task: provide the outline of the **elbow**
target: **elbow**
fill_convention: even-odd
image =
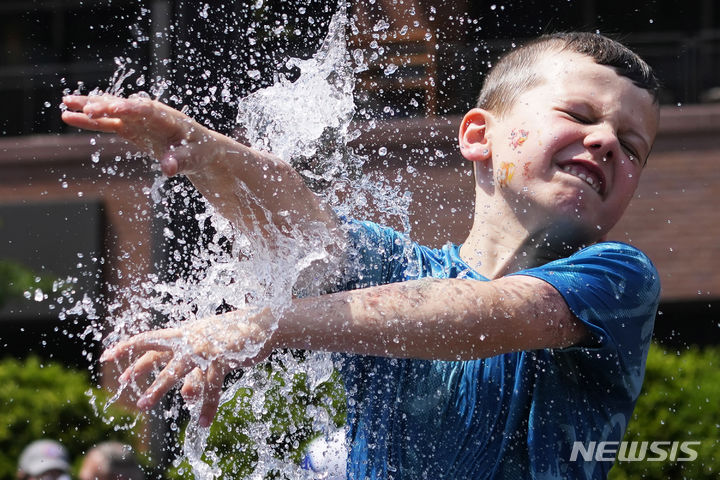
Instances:
[[[535,284],[536,295],[527,316],[536,328],[529,327],[530,332],[536,332],[533,336],[538,342],[537,348],[566,348],[587,342],[590,337],[590,332],[587,326],[572,312],[562,296],[554,287],[549,284],[543,282]]]
[[[563,302],[560,314],[544,323],[546,331],[544,337],[547,338],[546,347],[555,348],[565,348],[585,343],[590,337],[590,333],[588,327],[576,317]]]

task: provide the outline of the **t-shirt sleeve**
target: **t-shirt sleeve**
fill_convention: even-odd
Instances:
[[[604,242],[587,248],[570,257],[518,273],[542,279],[552,285],[560,293],[575,316],[589,328],[593,338],[588,344],[553,351],[556,360],[578,373],[578,381],[591,382],[609,394],[624,394],[635,400],[639,394],[644,374],[645,361],[650,342],[660,294],[660,284],[657,270],[647,256],[634,247],[619,242]]]
[[[403,280],[404,273],[408,265],[409,251],[414,248],[408,237],[389,227],[382,226],[372,222],[349,219],[343,219],[349,241],[348,256],[348,268],[343,289],[361,288]]]

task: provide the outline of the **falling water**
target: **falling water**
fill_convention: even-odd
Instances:
[[[275,84],[238,100],[237,121],[248,143],[256,149],[268,151],[292,164],[311,188],[323,196],[341,215],[362,215],[370,198],[385,217],[394,216],[408,229],[407,210],[410,197],[388,181],[359,174],[366,159],[347,145],[360,134],[350,126],[355,110],[353,99],[353,70],[345,39],[348,20],[345,3],[341,0],[318,52],[308,59],[290,58],[285,65],[301,72],[293,82],[281,74]],[[213,206],[205,202],[205,211],[195,216],[198,225],[211,225],[213,233],[210,243],[193,246],[186,277],[169,282],[154,274],[139,280],[129,289],[110,288],[117,298],[114,303],[97,309],[97,300],[85,298],[62,315],[83,313],[91,322],[84,335],[88,339],[99,340],[102,323],[112,331],[103,341],[106,346],[135,334],[162,326],[186,328],[195,321],[217,314],[218,307],[228,305],[241,310],[246,320],[261,309],[270,308],[276,317],[290,305],[298,278],[311,263],[326,259],[330,256],[326,232],[307,234],[273,232],[278,241],[271,251],[257,225],[233,225],[214,211]],[[270,473],[280,473],[287,478],[306,478],[308,474],[286,455],[279,459],[271,425],[261,419],[265,414],[265,399],[280,385],[289,390],[299,374],[303,377],[311,394],[334,374],[330,355],[309,352],[301,357],[290,352],[279,352],[271,358],[271,369],[264,363],[244,371],[224,392],[221,403],[242,397],[256,418],[230,435],[250,437],[255,446],[256,461],[250,478],[263,478]],[[197,479],[237,478],[239,472],[223,472],[218,453],[206,450],[210,429],[199,426],[199,404],[188,404],[189,417],[182,452]],[[310,407],[303,413],[313,419],[312,431],[328,433],[335,430],[333,406]],[[122,95],[124,82],[135,73],[130,59],[120,59],[108,93]],[[160,176],[145,191],[160,208],[166,200],[163,190],[166,179]],[[137,396],[143,388],[131,381],[121,386],[113,401],[125,391]],[[263,345],[255,344],[232,356],[239,361],[253,356]],[[183,185],[174,185],[169,194],[187,198],[191,194]],[[171,241],[182,233],[166,227],[162,234]],[[161,415],[177,418],[177,406],[173,405]],[[168,82],[155,82],[163,84],[150,92],[164,93]],[[167,253],[180,261],[180,250]],[[208,359],[197,359],[200,366],[207,365]],[[106,312],[105,318],[100,319],[97,310]],[[183,459],[179,458],[174,462],[177,468]],[[188,346],[178,344],[173,348],[182,349]]]

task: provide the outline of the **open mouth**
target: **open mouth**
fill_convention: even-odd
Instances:
[[[582,180],[601,196],[604,194],[606,184],[603,173],[600,169],[591,163],[583,162],[569,162],[558,167],[563,171],[568,174],[576,177]]]

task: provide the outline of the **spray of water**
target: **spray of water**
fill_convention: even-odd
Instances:
[[[361,175],[365,158],[355,153],[347,144],[359,134],[352,130],[354,77],[345,39],[348,20],[344,1],[340,1],[325,38],[316,54],[307,59],[290,58],[285,65],[301,72],[294,82],[280,76],[275,84],[238,100],[237,121],[244,130],[247,141],[255,148],[268,151],[289,162],[302,174],[311,188],[321,193],[340,214],[362,216],[370,198],[383,215],[396,216],[409,231],[407,209],[410,197],[382,178]],[[233,225],[216,213],[210,204],[195,219],[199,225],[211,225],[214,233],[209,244],[198,244],[192,251],[187,276],[168,283],[155,274],[139,280],[129,289],[109,288],[115,303],[96,308],[94,299],[85,298],[66,312],[70,314],[83,313],[93,319],[85,334],[87,339],[101,338],[99,325],[103,324],[111,330],[104,340],[105,345],[160,326],[182,326],[215,314],[220,305],[229,305],[244,312],[246,319],[261,309],[269,308],[278,316],[289,306],[299,278],[308,266],[331,255],[325,232],[272,232],[277,241],[268,246],[257,224]],[[282,385],[289,389],[297,375],[302,375],[311,393],[334,373],[332,362],[327,354],[308,353],[301,359],[289,352],[280,352],[273,357],[271,366],[264,364],[247,370],[227,388],[220,401],[224,403],[250,392],[247,402],[256,418],[234,434],[249,437],[255,446],[253,472],[249,478],[263,478],[272,473],[288,478],[306,478],[307,472],[300,470],[288,456],[277,458],[277,434],[263,418],[265,401],[272,389]],[[199,404],[189,404],[190,419],[185,434],[183,456],[197,479],[237,478],[237,472],[223,472],[218,453],[205,450],[210,429],[199,426]],[[118,66],[108,93],[123,95],[123,85],[134,73],[131,59],[117,59]],[[333,429],[331,408],[308,407],[307,416],[313,418],[313,431],[330,433]],[[166,179],[159,176],[145,192],[160,208],[167,198],[162,192]],[[235,354],[236,361],[253,356],[263,345],[250,345],[245,351]],[[131,381],[121,387],[113,401],[126,389],[138,394],[142,388]],[[183,185],[174,185],[170,194],[188,198],[190,194]],[[169,85],[160,79],[160,87],[150,89],[153,94],[164,93]],[[170,241],[180,233],[165,227],[163,234]],[[177,416],[177,406],[171,406],[164,416]],[[100,319],[96,311],[105,311],[105,318]],[[179,261],[180,252],[170,252]],[[198,359],[201,368],[208,360]]]

